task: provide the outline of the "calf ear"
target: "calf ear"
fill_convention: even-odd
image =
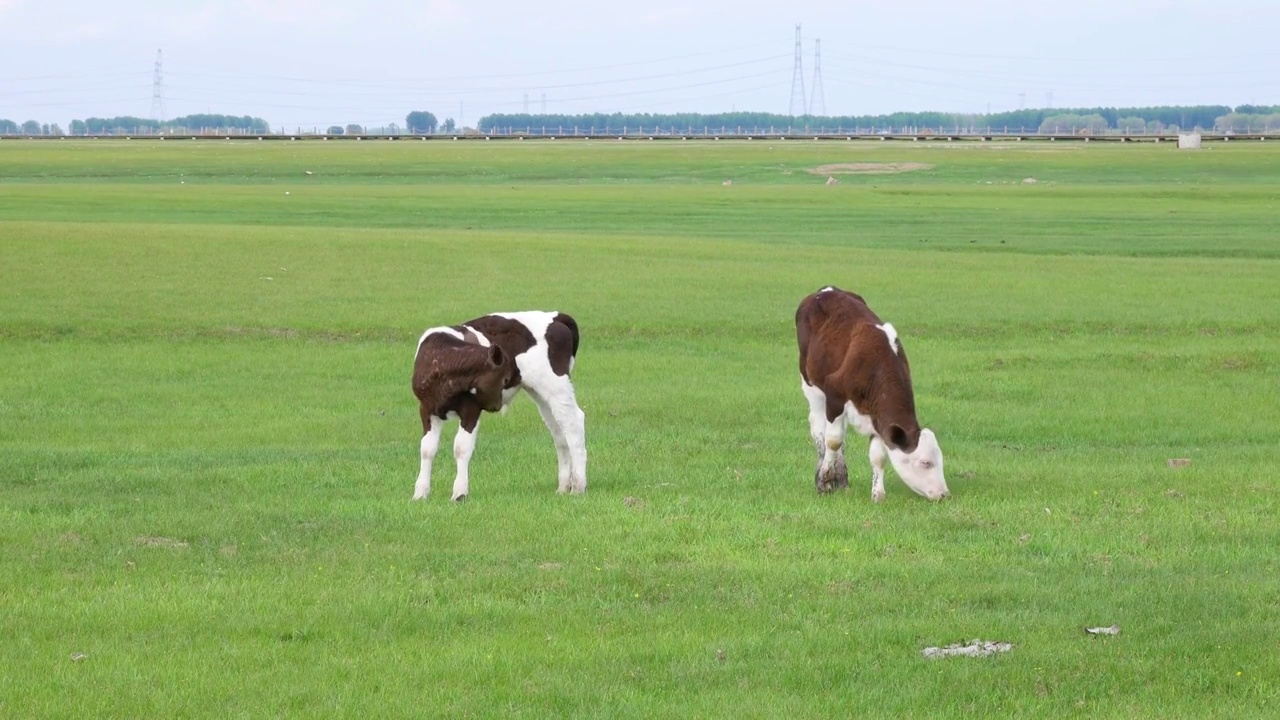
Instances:
[[[495,344],[491,346],[489,354],[489,360],[494,367],[500,367],[506,362],[506,356],[501,347]]]
[[[898,425],[894,424],[888,428],[887,439],[890,445],[900,450],[905,450],[909,440],[908,435],[904,429]]]

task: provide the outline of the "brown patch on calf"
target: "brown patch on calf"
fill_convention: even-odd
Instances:
[[[547,329],[546,334],[549,361],[553,371],[558,375],[564,376],[569,374],[572,366],[572,362],[578,350],[580,337],[578,327],[575,320],[569,315],[559,312]]]
[[[412,384],[415,395],[419,400],[424,432],[430,430],[432,417],[443,419],[451,412],[457,413],[465,429],[474,429],[481,410],[495,411],[501,409],[502,393],[516,368],[512,358],[500,345],[485,347],[442,331],[429,334],[420,343],[415,361]],[[474,334],[464,333],[464,337],[474,337]]]

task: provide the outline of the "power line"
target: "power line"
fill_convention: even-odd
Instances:
[[[1214,61],[1218,62],[1260,60],[1272,59],[1273,53],[1264,52],[1227,56],[1217,55],[1195,56],[1146,56],[1142,57],[1120,56],[1104,56],[1093,54],[1087,56],[1049,56],[992,54],[951,52],[925,48],[908,48],[894,46],[858,43],[864,49],[882,50],[905,55],[932,55],[981,59],[1037,61],[1060,63],[1102,64],[1107,65],[1143,63],[1153,64],[1186,63],[1201,61]],[[837,41],[837,45],[851,46],[850,44]]]
[[[194,78],[229,78],[232,82],[241,81],[252,83],[262,81],[275,83],[281,81],[299,82],[311,84],[340,86],[355,84],[363,88],[382,88],[369,92],[347,92],[348,97],[397,95],[406,91],[429,91],[436,95],[464,94],[471,95],[483,92],[506,92],[510,88],[502,86],[468,86],[464,89],[441,88],[437,85],[421,86],[396,80],[382,81],[363,81],[359,83],[320,79],[292,78],[239,74],[187,72],[171,72],[170,75]],[[773,62],[787,56],[781,54],[736,62],[653,74],[560,84],[534,85],[533,89],[554,90],[607,85],[618,85],[623,83],[681,77],[728,69]],[[316,91],[310,90],[293,91],[272,91],[284,94],[311,95]]]

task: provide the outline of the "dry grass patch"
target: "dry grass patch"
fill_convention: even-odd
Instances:
[[[934,169],[934,165],[926,163],[912,162],[890,162],[886,163],[870,162],[860,162],[856,163],[839,163],[825,164],[808,170],[811,174],[822,175],[849,174],[893,174],[913,171]]]

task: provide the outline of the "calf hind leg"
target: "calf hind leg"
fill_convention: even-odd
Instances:
[[[820,389],[807,383],[802,379],[802,391],[809,404],[809,422],[810,436],[817,452],[817,466],[815,472],[815,487],[819,493],[828,493],[848,486],[848,474],[843,452],[843,446],[836,450],[830,468],[824,473],[824,465],[829,451],[826,439],[828,427],[827,414],[827,403],[825,395]]]
[[[571,477],[572,463],[569,446],[560,423],[550,406],[543,398],[531,392],[530,394],[552,436],[556,451],[558,467],[558,492],[563,494],[571,491]]]
[[[578,405],[572,394],[572,386],[569,385],[569,395],[567,400],[552,405],[552,411],[560,425],[561,431],[567,445],[570,462],[570,474],[568,491],[572,494],[584,494],[587,487],[587,455],[585,441],[585,415]]]
[[[585,493],[587,485],[587,456],[585,442],[585,416],[577,403],[574,388],[568,376],[555,376],[548,382],[540,382],[537,387],[527,381],[526,389],[534,399],[556,443],[559,463],[559,492],[576,494]]]
[[[817,490],[821,493],[828,493],[848,486],[848,474],[843,452],[845,433],[845,417],[842,407],[840,413],[834,418],[828,419],[824,435],[824,452],[822,460],[819,465],[815,480]]]

